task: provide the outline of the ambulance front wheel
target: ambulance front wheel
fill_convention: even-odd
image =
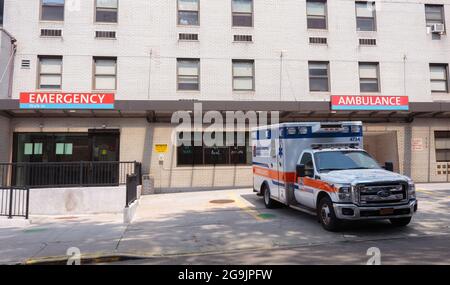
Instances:
[[[276,207],[276,203],[272,198],[271,200],[270,193],[270,189],[265,183],[262,188],[264,199],[264,203],[266,207],[266,208],[271,209]]]
[[[338,219],[335,214],[333,205],[331,199],[328,197],[324,197],[320,200],[318,208],[318,213],[319,220],[323,227],[325,229],[329,231],[338,231],[341,225],[341,220]]]

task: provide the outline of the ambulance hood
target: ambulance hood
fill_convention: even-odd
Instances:
[[[331,184],[334,183],[345,184],[352,183],[350,184],[365,183],[377,182],[400,181],[404,181],[406,182],[410,180],[408,177],[392,172],[381,169],[357,169],[355,170],[343,170],[331,171],[327,173],[321,173],[321,180],[325,181]]]

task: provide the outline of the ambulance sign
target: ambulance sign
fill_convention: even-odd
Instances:
[[[46,92],[22,92],[20,95],[20,108],[23,109],[114,109],[115,94],[111,93],[68,93]]]
[[[345,110],[375,110],[377,111],[388,110],[409,111],[409,101],[408,96],[354,96],[340,95],[331,96],[331,109],[336,111]]]

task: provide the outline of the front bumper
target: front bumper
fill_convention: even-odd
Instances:
[[[417,209],[417,200],[410,200],[408,204],[392,206],[379,206],[363,207],[352,204],[341,204],[335,203],[333,204],[335,213],[338,219],[347,220],[353,220],[376,219],[385,219],[396,218],[411,217]],[[382,209],[392,209],[394,213],[390,214],[381,214]]]

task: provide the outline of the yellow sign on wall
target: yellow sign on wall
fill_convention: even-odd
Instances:
[[[168,144],[155,144],[155,152],[160,153],[167,153],[168,151]]]

